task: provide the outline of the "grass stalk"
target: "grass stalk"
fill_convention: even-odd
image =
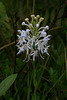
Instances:
[[[33,0],[33,13],[34,15],[35,4],[35,0]]]

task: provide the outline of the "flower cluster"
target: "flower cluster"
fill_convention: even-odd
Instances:
[[[43,57],[42,56],[45,52],[48,56],[49,55],[47,51],[49,46],[48,44],[48,40],[50,40],[50,36],[52,35],[47,35],[46,30],[50,29],[49,28],[48,26],[42,27],[40,27],[40,23],[44,20],[44,18],[39,16],[40,15],[34,16],[36,15],[31,15],[31,23],[27,17],[25,20],[25,22],[22,22],[22,27],[23,25],[27,27],[29,27],[25,30],[18,30],[19,34],[18,36],[17,34],[18,40],[18,42],[16,46],[17,46],[19,50],[17,54],[21,53],[22,52],[26,51],[26,55],[25,60],[29,61],[31,58],[32,56],[33,60],[34,62],[35,60],[35,56],[36,58],[39,54],[42,59]]]

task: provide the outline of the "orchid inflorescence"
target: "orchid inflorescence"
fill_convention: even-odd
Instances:
[[[19,53],[26,51],[26,55],[25,60],[29,61],[31,58],[32,56],[33,60],[34,62],[35,60],[35,56],[36,58],[39,54],[40,56],[40,57],[44,59],[42,55],[45,53],[48,55],[49,55],[47,50],[48,50],[49,45],[48,44],[48,40],[50,40],[50,36],[52,35],[47,35],[46,30],[50,29],[49,28],[49,26],[41,27],[40,28],[40,24],[44,19],[45,18],[38,16],[40,15],[34,16],[36,15],[31,15],[31,21],[30,23],[28,18],[25,19],[26,22],[22,22],[22,26],[24,26],[29,27],[25,30],[18,30],[19,34],[18,36],[17,34],[18,40],[18,42],[16,46],[17,46],[19,50],[17,54],[21,54]]]

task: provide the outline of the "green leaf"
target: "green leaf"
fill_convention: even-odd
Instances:
[[[60,11],[58,15],[58,18],[62,17],[62,16],[64,12],[64,6]],[[58,21],[57,19],[56,25],[59,26],[61,25],[61,19],[59,19]]]
[[[49,10],[47,9],[45,13],[44,20],[44,25],[46,25],[48,21],[49,17]]]
[[[6,12],[6,9],[2,2],[0,2],[0,25],[5,24],[3,23],[9,22],[9,19]]]
[[[5,37],[5,39],[10,37],[12,36],[12,29],[11,31],[12,26],[10,26],[10,23],[9,18],[7,14],[5,5],[1,2],[0,3],[0,26],[1,28],[0,31],[1,32],[0,36],[1,34],[0,38],[1,36],[4,40]],[[8,38],[9,41],[10,43],[10,40]],[[7,41],[7,40],[6,39],[6,41]]]
[[[7,90],[8,90],[15,80],[17,76],[17,74],[14,74],[9,76],[0,83],[0,96],[4,95]]]
[[[52,9],[50,17],[50,22],[52,22],[54,20],[55,16],[55,9],[56,8]]]
[[[12,98],[8,99],[11,100],[15,100]]]

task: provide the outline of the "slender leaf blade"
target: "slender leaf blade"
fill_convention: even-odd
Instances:
[[[8,90],[15,80],[17,76],[17,74],[14,74],[9,76],[0,83],[0,96],[4,95],[7,90]]]

